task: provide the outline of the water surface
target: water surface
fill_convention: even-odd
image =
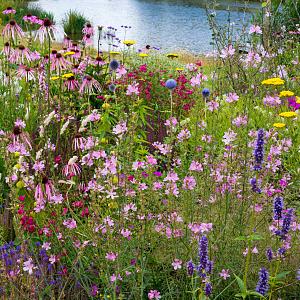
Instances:
[[[142,48],[147,44],[161,48],[164,51],[174,51],[180,49],[200,53],[206,52],[212,50],[211,41],[211,33],[208,24],[205,7],[208,2],[210,5],[215,1],[195,0],[40,0],[33,3],[37,3],[44,9],[50,11],[54,14],[56,22],[60,25],[62,19],[67,11],[71,9],[76,9],[82,13],[95,25],[113,26],[119,29],[117,33],[122,40],[124,37],[124,32],[121,28],[122,24],[133,27],[127,33],[126,38],[138,41],[138,47]],[[260,5],[256,2],[224,0],[217,8],[217,20],[222,24],[228,23],[228,11],[230,11],[230,17],[232,22],[234,22],[236,27],[240,27],[250,19],[251,14]]]

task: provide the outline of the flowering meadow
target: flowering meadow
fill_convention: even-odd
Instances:
[[[300,179],[300,133],[299,129],[300,87],[300,59],[299,28],[272,30],[270,8],[267,3],[263,8],[264,17],[250,25],[236,36],[229,28],[218,28],[213,15],[208,17],[214,34],[214,51],[206,57],[185,64],[178,53],[163,53],[148,45],[137,52],[134,41],[121,38],[126,33],[130,37],[130,28],[95,27],[88,23],[83,28],[81,42],[65,37],[62,43],[55,42],[56,26],[49,18],[41,19],[33,15],[25,15],[19,25],[14,18],[16,10],[10,7],[2,12],[9,20],[3,27],[0,60],[0,96],[1,102],[0,127],[0,201],[1,205],[0,292],[2,299],[286,299],[300,299],[300,208],[299,201]],[[98,49],[93,48],[94,40],[98,40]]]

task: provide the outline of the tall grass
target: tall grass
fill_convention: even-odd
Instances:
[[[80,39],[82,34],[82,29],[87,22],[89,22],[87,18],[84,15],[79,12],[75,10],[69,10],[65,15],[64,19],[62,20],[64,32],[68,35],[72,36],[75,39]]]

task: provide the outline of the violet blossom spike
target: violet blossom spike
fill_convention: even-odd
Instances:
[[[259,280],[256,287],[256,291],[264,296],[266,295],[269,289],[269,282],[268,284],[269,279],[269,275],[268,271],[264,268],[261,268],[259,272]]]

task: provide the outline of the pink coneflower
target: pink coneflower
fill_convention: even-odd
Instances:
[[[46,37],[50,38],[51,41],[53,38],[54,33],[57,31],[54,25],[50,19],[46,18],[42,20],[44,22],[40,25],[42,26],[37,30],[36,38],[39,38],[40,42],[43,43]]]
[[[4,38],[10,38],[15,39],[15,37],[19,37],[20,38],[24,37],[24,33],[20,26],[17,24],[15,20],[11,20],[4,28],[2,32],[2,36],[3,34]]]
[[[31,53],[29,49],[22,45],[19,45],[12,54],[9,59],[11,63],[24,63],[25,58],[29,63],[31,60]]]
[[[93,43],[93,41],[90,34],[85,34],[87,35],[84,35],[82,40],[85,45],[88,46],[92,45]]]
[[[106,63],[101,56],[97,56],[96,59],[91,61],[91,64],[95,66],[102,66],[106,64]]]
[[[65,165],[62,171],[63,173],[66,177],[71,176],[69,175],[75,176],[81,173],[81,169],[79,165],[76,163],[78,159],[78,157],[77,156],[73,156],[69,161],[67,165]]]
[[[50,202],[52,198],[55,194],[55,190],[53,185],[51,181],[47,178],[49,177],[44,176],[42,180],[42,183],[37,184],[36,188],[35,189],[35,196],[36,204],[35,211],[38,212],[39,212],[45,208],[46,200],[47,200]]]
[[[24,16],[23,19],[26,22],[32,25],[33,24],[37,24],[42,25],[43,21],[44,20],[40,20],[37,16],[30,15],[32,14],[28,14]]]
[[[51,59],[51,70],[60,69],[66,69],[70,63],[70,62],[65,59],[61,53],[57,53],[54,58]]]
[[[27,82],[34,79],[34,69],[24,65],[20,65],[18,68],[17,73],[16,71],[17,77],[21,78],[25,78],[26,82]]]
[[[32,149],[32,148],[29,135],[25,132],[23,132],[24,124],[26,124],[22,121],[18,119],[15,123],[15,125],[13,129],[12,136],[13,140],[13,144],[21,143],[25,144],[30,148],[28,149]]]
[[[1,12],[5,15],[14,14],[16,13],[16,10],[11,7],[7,7],[4,11]]]
[[[52,60],[54,60],[56,58],[56,54],[59,52],[57,50],[53,49],[52,51],[51,49],[50,58]]]
[[[64,47],[69,48],[73,47],[72,46],[72,41],[70,37],[66,36],[65,36],[63,40],[63,43]]]
[[[86,141],[84,137],[81,136],[81,134],[77,134],[74,139],[73,144],[73,146],[75,151],[77,150],[84,149]]]
[[[76,80],[74,76],[70,76],[64,83],[64,85],[68,91],[72,91],[80,89],[79,88],[79,84],[77,80]]]
[[[13,49],[10,47],[10,43],[8,42],[7,41],[4,45],[3,50],[2,49],[1,54],[3,54],[7,57],[10,55]]]
[[[84,27],[82,31],[83,34],[85,35],[89,34],[91,36],[95,35],[94,34],[94,30],[91,24],[89,23],[87,23]]]
[[[81,93],[86,93],[90,94],[94,92],[95,89],[96,91],[99,92],[101,91],[101,87],[99,82],[90,76],[88,75],[86,76],[84,76],[82,84],[79,91]]]

